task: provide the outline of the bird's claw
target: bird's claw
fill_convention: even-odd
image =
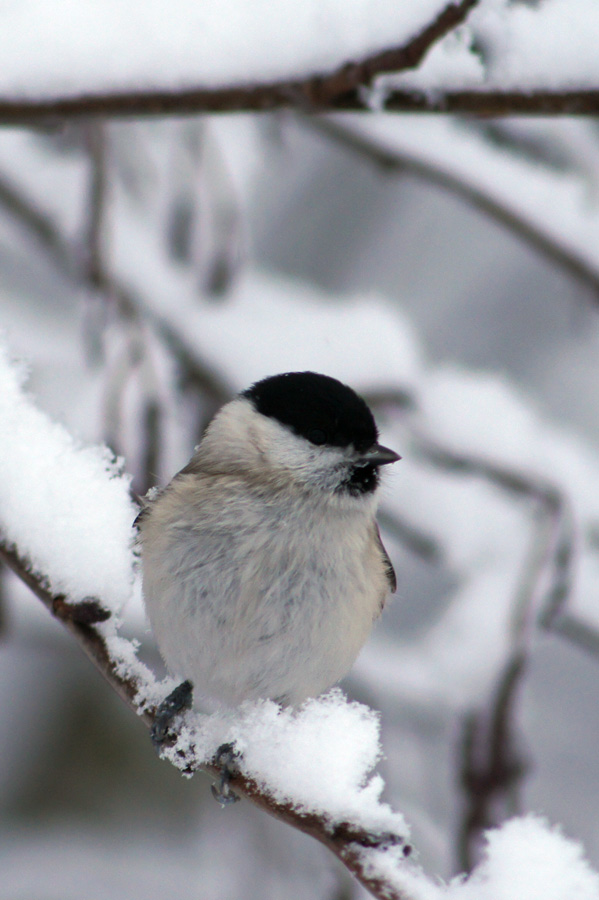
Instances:
[[[170,727],[175,716],[186,709],[191,707],[193,695],[193,687],[190,681],[186,680],[179,685],[161,702],[156,711],[150,733],[152,742],[158,753],[169,733]]]
[[[219,783],[211,785],[211,791],[213,796],[221,806],[230,805],[240,800],[239,795],[234,792],[230,785],[231,780],[238,772],[237,760],[238,754],[231,743],[225,743],[219,747],[215,755],[215,762],[221,769],[221,773]]]

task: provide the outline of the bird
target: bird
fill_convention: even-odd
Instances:
[[[381,468],[402,458],[378,442],[378,430],[370,407],[351,387],[327,375],[306,371],[279,374],[259,380],[222,407],[209,424],[189,463],[141,509],[138,522],[144,604],[158,647],[170,673],[186,680],[164,701],[154,737],[161,738],[173,713],[198,701],[218,707],[235,707],[246,701],[268,699],[292,708],[328,690],[348,673],[396,584],[395,571],[381,540],[376,518]]]

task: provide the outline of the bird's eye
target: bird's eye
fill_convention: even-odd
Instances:
[[[308,440],[312,443],[316,445],[323,445],[326,441],[326,436],[325,432],[319,429],[314,429],[309,432],[308,436]]]

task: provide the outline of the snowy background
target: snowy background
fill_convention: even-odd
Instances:
[[[526,119],[481,122],[379,114],[315,120],[289,114],[52,125],[0,132],[0,531],[75,601],[95,592],[122,616],[122,634],[140,640],[142,659],[163,673],[131,574],[129,476],[137,494],[167,480],[184,464],[210,416],[234,391],[277,371],[311,368],[346,380],[372,403],[385,442],[404,456],[385,482],[380,516],[384,540],[398,573],[399,589],[344,686],[348,696],[381,712],[383,799],[406,816],[419,863],[430,878],[449,878],[480,859],[480,829],[467,829],[478,795],[472,784],[496,761],[493,740],[501,688],[514,687],[498,744],[513,772],[488,799],[483,824],[495,825],[518,812],[540,814],[581,845],[594,870],[599,869],[598,765],[599,607],[599,317],[599,131],[594,121]],[[145,729],[112,693],[62,629],[13,575],[3,571],[1,593],[0,898],[133,898],[354,898],[363,894],[322,847],[243,802],[223,811],[213,802],[205,775],[188,781],[155,757]],[[516,896],[592,900],[599,889],[571,846],[528,817],[496,833],[474,883],[454,886],[456,899]],[[161,46],[145,46],[134,81],[127,66],[103,82],[72,35],[97,34],[96,62],[109,57],[102,30],[75,18],[59,55],[41,13],[21,48],[7,43],[2,92],[17,97],[80,91],[143,83]],[[523,55],[533,4],[513,4],[521,21],[508,36],[499,3],[486,3],[471,32],[449,40],[421,70],[396,81],[432,88],[439,71],[447,85],[477,84],[482,73],[471,35],[514,50],[485,78],[528,83],[521,59],[548,60],[552,34],[563,33],[566,0],[547,0],[546,49]],[[339,60],[356,51],[378,51],[394,4],[383,4],[365,40],[359,3],[339,42]],[[284,77],[339,61],[281,54],[261,77]],[[575,38],[563,42],[563,83],[585,85],[585,53],[567,54]],[[27,14],[44,6],[31,1],[0,10],[23,35]],[[537,852],[544,879],[523,892],[522,874]],[[180,58],[180,72],[163,65],[176,85],[204,76]],[[397,16],[397,42],[422,23]],[[436,889],[415,880],[415,896],[437,898]],[[443,6],[421,3],[422,22]],[[250,79],[250,60],[233,53]],[[130,20],[118,38],[131,42]],[[222,80],[214,59],[206,70]]]

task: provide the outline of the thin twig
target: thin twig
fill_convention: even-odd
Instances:
[[[87,223],[84,229],[85,265],[89,282],[93,285],[101,279],[103,252],[103,236],[106,202],[107,176],[106,145],[106,137],[104,123],[97,120],[86,123],[85,132],[86,145],[90,166],[87,211]]]
[[[459,782],[464,795],[464,808],[460,820],[457,837],[457,860],[460,871],[470,872],[476,863],[484,831],[505,819],[505,809],[512,815],[517,811],[516,791],[527,772],[526,761],[519,751],[514,720],[517,695],[527,669],[527,655],[516,651],[508,660],[500,677],[488,710],[474,711],[466,715],[463,722],[459,756],[460,760]]]
[[[491,460],[454,451],[421,436],[417,445],[421,458],[446,471],[480,477],[512,495],[534,503],[539,515],[531,546],[514,600],[512,615],[512,646],[495,688],[488,709],[471,711],[463,720],[460,748],[460,783],[465,801],[456,843],[459,868],[469,872],[475,863],[484,830],[499,823],[507,815],[517,811],[519,786],[527,773],[527,765],[518,748],[516,717],[518,694],[527,671],[535,631],[546,619],[545,628],[558,614],[557,597],[562,609],[570,590],[574,538],[568,504],[557,487],[541,478],[515,470]]]
[[[542,587],[546,571],[554,561],[559,544],[562,510],[553,504],[546,506],[541,499],[539,506],[540,515],[513,604],[512,621],[512,646],[487,709],[472,711],[464,718],[460,751],[460,783],[463,793],[464,805],[457,837],[457,860],[461,871],[470,871],[477,861],[484,831],[519,811],[519,788],[529,769],[519,747],[516,718],[518,695],[528,668],[534,635],[544,597]]]
[[[0,172],[0,206],[14,218],[52,258],[59,268],[71,275],[78,268],[70,246],[58,228],[54,218],[42,212],[34,202],[4,174]]]
[[[231,787],[273,817],[311,836],[326,846],[373,896],[382,900],[410,900],[408,893],[393,886],[371,870],[365,850],[371,848],[403,847],[404,857],[409,854],[410,849],[399,836],[388,833],[370,833],[348,821],[328,822],[320,814],[300,812],[288,803],[281,803],[240,771],[231,777]],[[8,544],[0,540],[0,558],[33,592],[53,616],[61,622],[107,681],[136,715],[140,714],[138,703],[139,686],[135,679],[121,675],[108,651],[105,640],[94,624],[99,620],[105,620],[110,614],[98,600],[90,599],[84,606],[83,618],[78,604],[70,604],[64,596],[53,594],[41,578],[34,574],[24,559]],[[216,777],[220,776],[220,768],[213,760],[202,765],[202,769]],[[147,728],[151,728],[154,718],[154,709],[145,709],[140,716]]]
[[[599,657],[599,630],[568,611],[567,606],[571,593],[576,544],[571,510],[566,499],[556,486],[534,476],[521,473],[489,460],[473,457],[443,448],[431,441],[420,439],[418,450],[422,457],[445,470],[480,476],[509,492],[538,502],[545,518],[540,527],[546,530],[545,538],[539,542],[538,568],[532,573],[530,593],[521,601],[521,610],[534,611],[534,616],[528,620],[528,627],[540,627],[559,637],[567,640],[595,657]],[[550,573],[550,578],[543,595],[539,595],[541,579],[546,573]]]
[[[567,613],[562,615],[551,623],[549,630],[554,634],[567,640],[580,649],[599,659],[599,630],[593,627],[572,614]]]

